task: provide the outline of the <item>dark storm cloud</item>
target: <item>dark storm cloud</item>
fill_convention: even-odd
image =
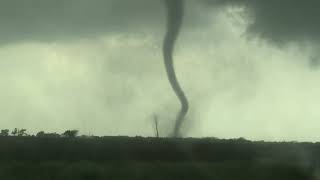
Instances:
[[[26,1],[16,0],[0,0],[0,34],[1,38],[0,43],[4,43],[28,40],[39,40],[43,41],[67,39],[86,37],[94,37],[106,33],[130,31],[150,31],[161,28],[165,25],[165,12],[162,0],[135,0],[133,1],[125,0],[30,0]],[[206,26],[207,22],[201,14],[207,11],[216,11],[224,6],[236,5],[244,7],[250,21],[247,32],[251,35],[255,35],[274,42],[279,43],[294,41],[307,40],[316,41],[320,40],[320,23],[317,18],[320,17],[320,1],[316,0],[212,0],[208,0],[196,1],[186,0],[186,24],[184,28],[189,27],[197,27]],[[215,9],[197,6],[204,1],[206,6],[215,7]]]
[[[1,38],[0,43],[5,43],[26,40],[55,40],[75,38],[99,35],[106,32],[127,31],[135,28],[141,31],[148,27],[159,24],[159,13],[162,13],[161,0],[137,0],[133,1],[123,0],[42,0],[29,0],[25,1],[17,0],[0,0],[0,34]]]
[[[314,41],[320,41],[320,20],[319,22],[320,14],[320,1],[316,0],[252,0],[247,5],[253,18],[253,24],[250,25],[248,31],[256,34],[262,37],[277,43],[281,43],[293,41],[309,40]]]
[[[274,43],[281,44],[289,42],[310,41],[320,41],[320,20],[319,22],[320,14],[320,1],[316,0],[219,0],[213,1],[207,0],[204,2],[213,6],[230,5],[242,6],[245,10],[249,23],[247,33],[263,38]]]
[[[165,26],[165,8],[163,0],[106,0],[29,0],[25,1],[17,0],[0,0],[0,44],[12,43],[24,41],[42,41],[65,40],[100,36],[104,34],[136,32],[141,33],[157,33],[160,31],[164,34]],[[202,3],[195,1],[188,0],[187,17],[187,22],[185,28],[191,25],[190,27],[196,27],[204,25],[208,21],[200,16],[202,9],[198,9]]]

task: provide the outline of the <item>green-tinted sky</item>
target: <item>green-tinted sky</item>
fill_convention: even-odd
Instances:
[[[43,130],[61,132],[66,129],[79,129],[83,134],[146,136],[153,136],[152,117],[157,114],[160,121],[160,133],[165,136],[171,131],[179,104],[167,81],[161,53],[162,41],[165,30],[165,10],[161,0],[24,0],[0,0],[0,128],[25,128],[32,132]],[[318,57],[320,4],[318,1],[284,0],[215,1],[203,0],[195,1],[187,0],[184,23],[177,45],[175,55],[175,64],[178,77],[190,101],[190,110],[182,131],[187,136],[213,136],[223,138],[244,137],[250,139],[281,140],[298,140],[319,141],[320,115],[320,73]]]

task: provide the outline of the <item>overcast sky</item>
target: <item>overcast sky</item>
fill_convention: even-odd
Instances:
[[[29,0],[0,0],[0,129],[26,128],[33,133],[43,130],[50,132],[61,132],[67,129],[79,129],[82,134],[110,135],[153,136],[152,117],[157,113],[160,123],[160,134],[166,136],[173,128],[175,116],[179,109],[179,102],[172,91],[166,76],[161,53],[162,42],[165,31],[165,11],[162,0]],[[210,136],[222,138],[233,138],[242,137],[255,140],[283,140],[320,141],[319,131],[320,125],[320,63],[319,59],[320,27],[320,2],[316,0],[214,0],[187,0],[183,27],[176,45],[175,64],[178,78],[190,101],[190,110],[183,128],[184,135],[197,137]]]

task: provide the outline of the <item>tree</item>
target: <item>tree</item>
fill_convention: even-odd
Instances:
[[[19,130],[18,131],[18,136],[27,136],[26,130],[27,131],[26,129],[21,129]]]
[[[75,138],[77,136],[78,132],[78,130],[69,130],[65,131],[62,135],[62,136],[70,138]]]
[[[26,136],[29,135],[25,132],[28,130],[24,129],[20,129],[16,128],[10,133],[14,136]]]
[[[14,136],[17,136],[18,135],[18,131],[20,131],[16,128],[10,133]]]
[[[8,129],[5,129],[1,130],[0,136],[9,136],[9,130]]]
[[[45,137],[45,132],[43,131],[41,131],[37,133],[36,136],[39,137]]]
[[[43,137],[56,138],[60,137],[60,135],[56,133],[46,133],[43,131],[41,131],[37,133],[36,136],[39,137]]]

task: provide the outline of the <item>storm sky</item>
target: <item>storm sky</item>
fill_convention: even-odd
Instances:
[[[165,73],[161,50],[166,21],[165,9],[162,0],[49,0],[0,0],[0,129],[26,128],[31,134],[43,130],[49,132],[61,132],[67,129],[79,129],[81,134],[145,136],[154,136],[152,121],[153,115],[158,114],[160,135],[167,136],[173,127],[175,116],[179,109],[179,103],[171,89]],[[279,140],[320,141],[318,130],[320,126],[320,62],[319,58],[320,28],[320,2],[316,0],[303,1],[299,0],[187,0],[183,27],[176,45],[175,58],[176,72],[181,85],[190,100],[190,110],[182,130],[185,136],[200,137],[212,136],[222,138],[233,138],[242,137],[254,140]]]

